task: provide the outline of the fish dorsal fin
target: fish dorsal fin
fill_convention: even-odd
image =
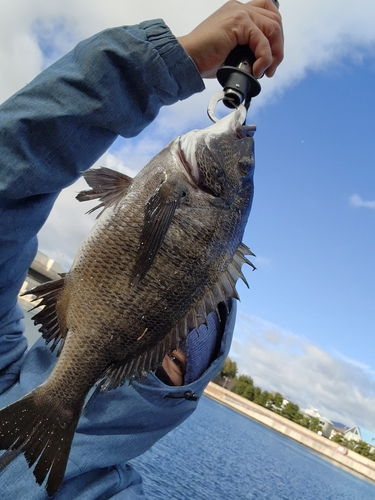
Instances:
[[[35,325],[42,325],[39,329],[47,344],[53,341],[52,345],[49,347],[52,353],[61,340],[61,343],[57,355],[59,355],[63,347],[67,332],[62,332],[60,326],[56,310],[56,304],[65,283],[65,274],[60,274],[61,278],[57,280],[44,283],[22,294],[22,296],[27,295],[35,295],[35,298],[30,302],[41,301],[30,310],[33,310],[42,307],[44,308],[32,317]]]
[[[251,266],[254,271],[255,267],[247,258],[246,255],[254,255],[247,246],[241,243],[238,248],[231,262],[218,281],[192,309],[183,317],[178,322],[166,336],[162,341],[142,355],[128,362],[117,362],[109,367],[98,382],[101,390],[111,390],[123,384],[126,379],[132,379],[137,376],[141,379],[146,377],[149,371],[155,371],[162,362],[165,355],[169,352],[179,348],[180,343],[185,341],[189,333],[203,324],[207,324],[207,316],[211,313],[215,313],[220,321],[222,320],[219,304],[223,303],[227,309],[227,298],[234,298],[239,299],[235,284],[240,277],[248,287],[248,284],[241,270],[243,264],[245,263]]]
[[[105,167],[101,167],[97,169],[90,169],[83,173],[83,175],[88,185],[92,188],[89,190],[82,191],[75,197],[79,202],[99,199],[101,203],[88,211],[87,213],[91,213],[100,208],[104,208],[97,217],[99,217],[104,210],[110,206],[116,203],[124,196],[125,196],[131,184],[133,179],[126,175]]]
[[[163,242],[168,229],[172,221],[175,211],[186,192],[186,187],[183,181],[179,178],[172,175],[168,178],[159,186],[148,200],[145,206],[145,213],[144,222],[140,239],[140,246],[139,251],[133,272],[132,283],[137,284],[146,274],[150,268],[153,262],[155,257]]]

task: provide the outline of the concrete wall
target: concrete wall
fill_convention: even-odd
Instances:
[[[57,262],[38,251],[36,256],[29,269],[28,274],[26,278],[20,291],[20,294],[40,284],[51,280],[55,280],[60,278],[60,273],[67,272]],[[27,295],[24,300],[30,301],[32,297]]]
[[[284,435],[293,439],[298,442],[319,453],[338,464],[367,478],[375,481],[375,462],[366,458],[315,433],[277,414],[227,390],[216,384],[209,383],[205,391],[205,395],[223,404]]]

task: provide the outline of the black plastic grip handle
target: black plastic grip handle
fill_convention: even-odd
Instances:
[[[222,67],[218,71],[216,76],[224,91],[225,96],[222,102],[229,108],[236,108],[244,101],[247,108],[249,106],[251,98],[257,96],[261,90],[261,86],[256,78],[253,76],[252,67],[255,61],[255,57],[248,45],[239,45],[231,51]],[[278,0],[272,0],[276,7],[279,8],[279,4]]]
[[[245,99],[249,100],[260,93],[261,87],[258,81],[252,74],[252,66],[255,60],[255,56],[247,45],[240,45],[231,51],[226,60],[224,65],[218,71],[216,76],[224,91],[225,97],[222,102],[229,108],[237,108]]]

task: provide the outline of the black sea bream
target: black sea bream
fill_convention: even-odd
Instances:
[[[238,298],[234,283],[242,276],[241,267],[250,251],[241,241],[252,203],[254,162],[253,149],[254,126],[243,126],[243,112],[238,110],[204,130],[194,130],[175,139],[146,165],[134,179],[105,168],[89,170],[84,175],[91,189],[78,194],[79,201],[99,198],[102,211],[96,223],[79,248],[71,270],[59,280],[42,285],[31,291],[45,307],[33,317],[47,342],[52,342],[52,350],[59,344],[57,363],[46,382],[21,399],[0,412],[0,449],[8,450],[0,459],[0,470],[5,468],[16,456],[23,453],[30,467],[36,463],[34,473],[37,483],[42,484],[47,476],[46,488],[49,495],[54,495],[62,483],[74,433],[88,391],[98,382],[104,390],[111,390],[135,376],[143,377],[160,365],[166,353],[176,348],[192,329],[205,322],[208,313],[218,311],[218,305],[231,297]]]

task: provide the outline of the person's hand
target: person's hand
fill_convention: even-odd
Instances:
[[[211,78],[215,76],[218,69],[224,62],[229,53],[238,45],[249,45],[256,58],[253,68],[253,73],[256,78],[260,78],[265,74],[269,77],[273,76],[277,67],[283,59],[283,34],[281,17],[272,0],[255,0],[246,3],[230,0],[203,22],[189,34],[178,38],[179,42],[194,61],[202,77]]]

